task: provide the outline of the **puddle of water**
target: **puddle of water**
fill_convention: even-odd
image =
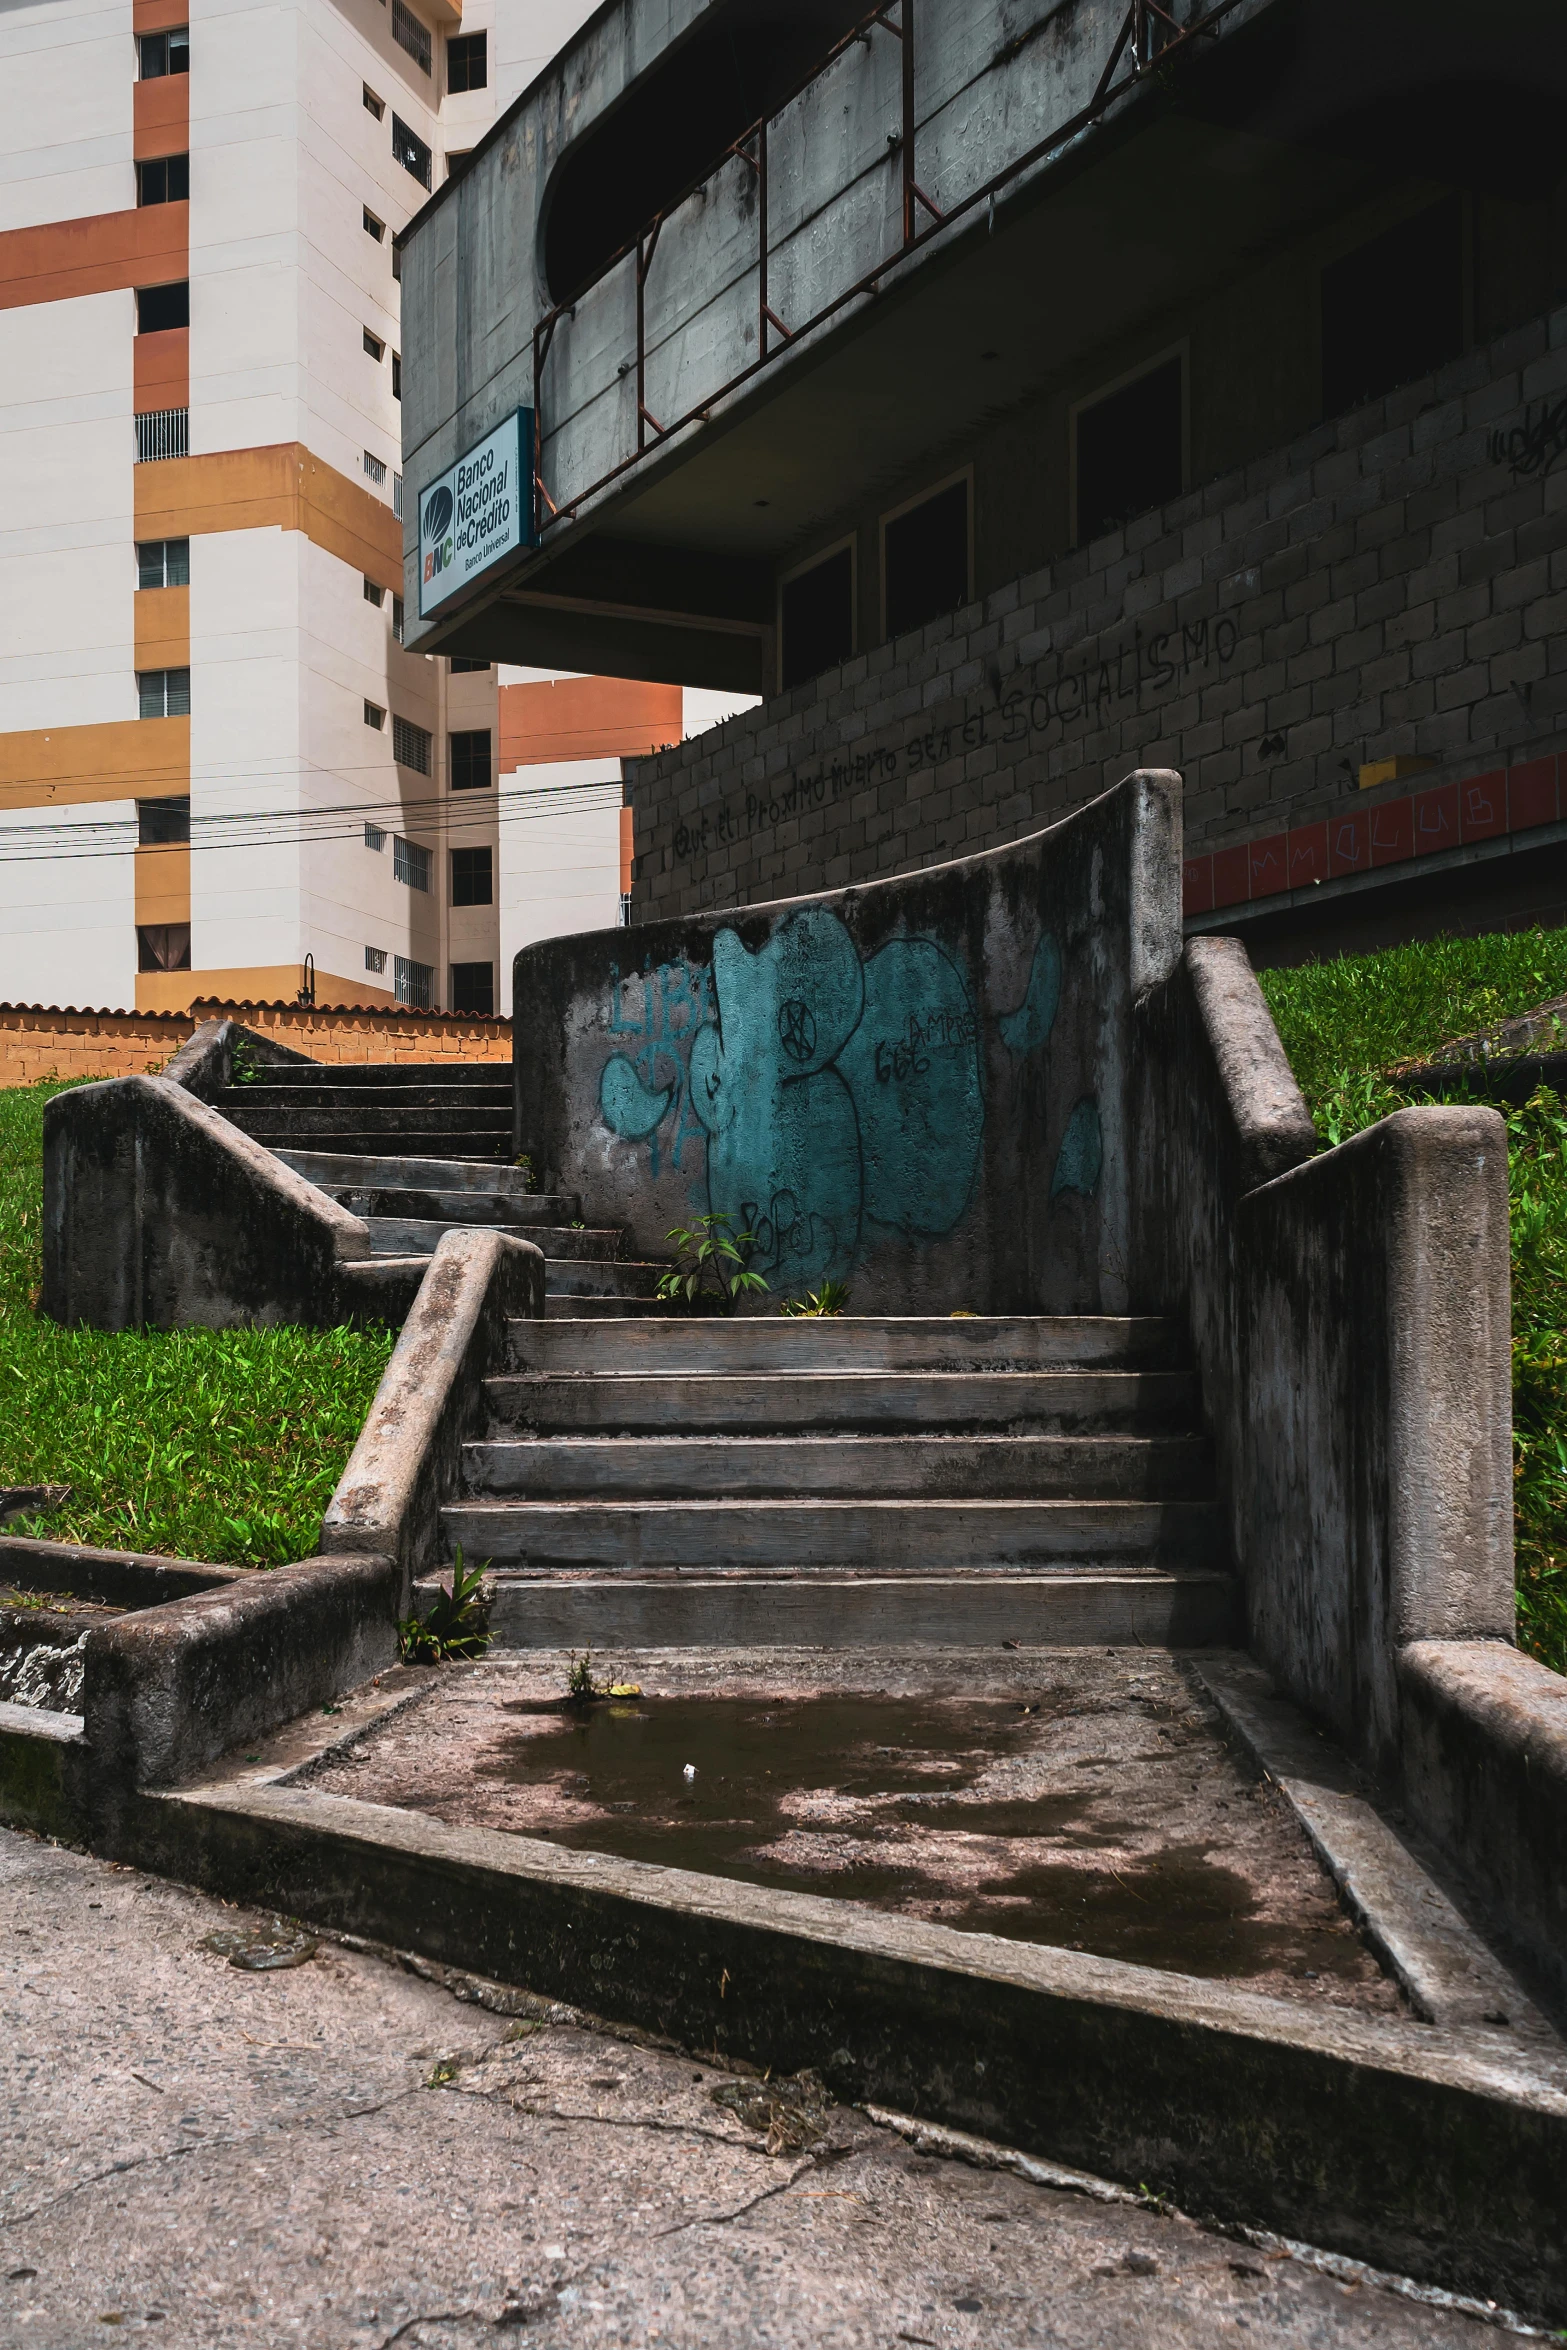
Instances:
[[[1040,1751],[1047,1722],[1011,1702],[822,1696],[795,1700],[672,1698],[586,1707],[513,1705],[508,1733],[475,1760],[476,1773],[530,1791],[532,1817],[517,1826],[568,1846],[866,1903],[1033,1943],[1064,1946],[1207,1977],[1246,1978],[1277,1970],[1357,1977],[1366,1964],[1357,1936],[1327,1910],[1320,1923],[1261,1917],[1253,1885],[1193,1842],[1132,1859],[1118,1845],[1128,1826],[1109,1811],[1127,1793],[1116,1765],[1070,1794],[1002,1795],[978,1784],[999,1764],[1012,1776]]]

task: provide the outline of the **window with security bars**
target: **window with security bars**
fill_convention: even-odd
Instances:
[[[395,160],[428,191],[432,185],[432,150],[394,113],[392,119],[392,149]]]
[[[385,463],[367,449],[363,454],[363,469],[366,476],[376,487],[384,485],[387,469]]]
[[[385,949],[366,945],[364,951],[366,970],[377,975],[385,973],[387,955]]]
[[[190,671],[188,666],[137,673],[140,718],[190,715]]]
[[[189,453],[189,407],[138,413],[135,419],[137,442],[137,463],[143,463],[186,457]]]
[[[191,837],[191,801],[188,795],[137,801],[138,846],[189,845]]]
[[[419,891],[428,892],[430,887],[432,858],[430,849],[393,834],[393,862],[394,880]]]
[[[494,1016],[494,968],[490,962],[453,963],[451,967],[451,994],[449,1007],[451,1011],[483,1016]]]
[[[404,599],[394,595],[392,602],[392,633],[395,641],[400,644],[403,642],[405,617]]]
[[[488,845],[453,848],[450,852],[451,872],[451,906],[487,906],[493,903],[492,851]]]
[[[447,39],[446,48],[448,93],[454,94],[486,88],[487,84],[487,33],[481,31]]]
[[[430,776],[432,736],[428,730],[393,714],[393,749],[396,762],[424,776]]]
[[[491,733],[489,729],[455,731],[450,734],[451,786],[452,791],[486,788],[491,784]]]
[[[397,1001],[415,1009],[431,1010],[434,973],[433,967],[397,954],[394,958],[394,993]]]
[[[392,0],[392,28],[394,40],[409,54],[427,75],[432,71],[432,36],[429,30],[405,4],[405,0]]]
[[[364,841],[366,846],[376,852],[384,851],[387,836],[384,829],[367,820],[364,825]]]
[[[136,543],[137,589],[157,589],[173,586],[189,586],[189,538]]]

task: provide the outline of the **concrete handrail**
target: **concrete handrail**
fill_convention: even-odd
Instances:
[[[243,1037],[258,1065],[318,1066],[309,1057],[237,1022],[224,1019],[201,1023],[165,1067],[163,1076],[200,1099],[209,1102],[232,1081],[235,1039]]]
[[[506,1361],[507,1325],[512,1318],[543,1318],[545,1261],[536,1245],[489,1228],[467,1228],[442,1234],[346,1468],[325,1514],[321,1548],[336,1553],[367,1551],[392,1557],[402,1573],[402,1611],[407,1612],[413,1575],[436,1564],[440,1554],[439,1512],[442,1499],[458,1485],[462,1445],[482,1411],[482,1380]]]

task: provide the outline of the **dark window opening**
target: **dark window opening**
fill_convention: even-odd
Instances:
[[[137,926],[138,970],[142,972],[164,972],[187,971],[191,969],[191,926],[187,923]]]
[[[428,191],[432,185],[432,150],[394,113],[392,119],[392,150],[395,159]]]
[[[451,967],[452,992],[450,1009],[454,1012],[492,1017],[494,1010],[493,966],[490,962],[455,963]]]
[[[143,207],[168,202],[189,200],[189,157],[187,153],[140,162],[136,165],[138,197],[138,205]]]
[[[699,31],[669,48],[623,99],[574,144],[560,163],[547,195],[544,245],[546,278],[554,301],[569,300],[687,187],[718,167],[738,136],[776,107],[865,12],[857,0],[724,0],[702,12]]]
[[[138,333],[149,333],[188,328],[190,318],[188,280],[136,290]]]
[[[139,589],[159,589],[172,586],[189,586],[189,538],[181,538],[151,542],[136,542],[137,584]]]
[[[1081,545],[1130,518],[1177,498],[1183,490],[1183,362],[1177,355],[1077,413],[1075,424],[1076,486],[1076,543]]]
[[[392,355],[391,374],[392,396],[400,401],[402,395],[402,365],[400,353],[394,351]]]
[[[884,524],[885,633],[891,640],[969,601],[969,484],[966,477]]]
[[[451,674],[470,673],[487,673],[492,666],[488,660],[479,660],[460,657],[451,657],[449,664]]]
[[[190,823],[191,801],[189,795],[137,801],[139,846],[189,845],[191,836]]]
[[[781,687],[787,688],[837,666],[852,656],[854,631],[852,550],[847,545],[817,564],[787,581],[781,589]]]
[[[377,121],[383,118],[385,109],[383,100],[366,84],[362,84],[363,105]]]
[[[189,72],[189,27],[141,35],[138,43],[139,51],[140,79],[153,79]]]
[[[1331,416],[1385,393],[1460,355],[1463,347],[1462,202],[1456,194],[1381,235],[1322,271],[1323,408]]]
[[[365,232],[379,243],[385,236],[385,225],[366,206],[362,206],[363,225]]]
[[[489,787],[491,780],[491,734],[489,728],[454,732],[450,736],[451,771],[451,790],[456,791]]]
[[[432,37],[428,28],[405,4],[405,0],[392,0],[392,28],[394,41],[412,57],[426,75],[430,75],[432,64]]]
[[[447,75],[447,90],[452,94],[487,88],[487,33],[480,31],[472,34],[448,38],[446,45]]]
[[[451,906],[489,906],[493,900],[492,851],[488,845],[452,848],[451,853]]]

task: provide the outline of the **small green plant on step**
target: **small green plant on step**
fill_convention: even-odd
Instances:
[[[527,1194],[533,1194],[537,1188],[532,1157],[528,1154],[520,1154],[513,1160],[513,1167],[522,1174],[522,1189]]]
[[[780,1311],[784,1316],[793,1318],[833,1317],[844,1315],[849,1311],[850,1293],[847,1283],[828,1279],[818,1289],[803,1296],[782,1301]]]
[[[487,1604],[482,1590],[484,1568],[465,1569],[460,1546],[455,1549],[451,1591],[442,1590],[426,1617],[410,1616],[398,1625],[399,1655],[404,1663],[437,1663],[483,1655],[493,1637],[487,1625]]]
[[[240,1031],[230,1038],[228,1049],[228,1083],[237,1086],[245,1086],[263,1082],[267,1069],[257,1056],[251,1039]]]
[[[643,1693],[640,1685],[625,1679],[603,1685],[594,1681],[589,1650],[579,1658],[573,1650],[567,1684],[567,1703],[578,1706],[585,1706],[606,1698],[626,1700],[640,1698]]]
[[[747,1254],[757,1237],[749,1231],[732,1235],[727,1215],[712,1214],[698,1218],[693,1228],[674,1227],[665,1236],[676,1248],[676,1264],[660,1278],[655,1295],[692,1313],[731,1310],[745,1291],[766,1292],[767,1281],[748,1267]]]

